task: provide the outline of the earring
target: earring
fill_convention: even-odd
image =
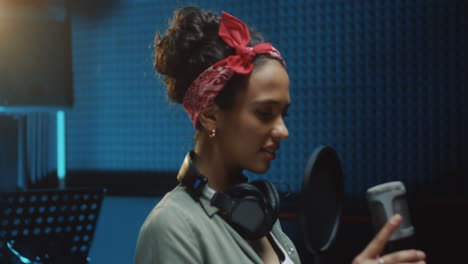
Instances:
[[[216,136],[216,129],[213,129],[209,135],[210,138],[212,138]]]

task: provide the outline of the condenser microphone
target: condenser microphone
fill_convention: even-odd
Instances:
[[[404,185],[401,181],[392,181],[375,186],[368,189],[366,195],[373,225],[375,232],[379,231],[393,215],[398,214],[402,215],[402,222],[398,229],[394,232],[389,241],[385,250],[387,253],[405,249],[415,248],[415,230],[412,223],[406,196],[406,189]]]

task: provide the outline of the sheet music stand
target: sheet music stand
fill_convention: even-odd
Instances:
[[[78,188],[74,189],[52,189],[23,191],[0,193],[0,263],[10,264],[23,263],[57,263],[80,264],[89,263],[88,255],[102,203],[106,190],[102,188]],[[22,260],[22,258],[27,258],[30,262]]]

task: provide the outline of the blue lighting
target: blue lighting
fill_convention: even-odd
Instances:
[[[12,243],[13,245],[14,241],[10,241],[12,242],[7,242],[7,246],[12,253],[18,257],[21,262],[25,264],[29,264],[32,263],[28,258],[24,257],[18,252],[14,249]]]
[[[64,180],[66,175],[66,158],[65,137],[65,112],[63,111],[57,111],[57,175],[59,179],[60,180]]]

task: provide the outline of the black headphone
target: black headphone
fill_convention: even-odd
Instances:
[[[193,151],[188,154],[189,167],[195,177],[183,177],[182,184],[187,186],[187,190],[192,197],[197,201],[202,195],[210,200],[211,204],[220,210],[220,215],[244,238],[250,240],[256,240],[268,234],[278,218],[279,210],[279,195],[274,186],[269,180],[257,180],[250,183],[242,183],[233,185],[225,192],[216,192],[207,185],[208,180],[198,170],[192,163],[192,157],[194,153]]]

